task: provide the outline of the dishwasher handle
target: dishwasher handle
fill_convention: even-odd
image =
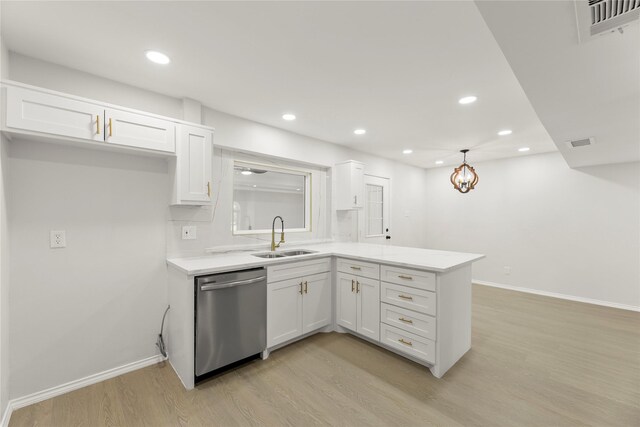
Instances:
[[[266,279],[266,276],[261,276],[256,278],[250,279],[224,283],[216,284],[201,285],[200,290],[203,291],[209,291],[213,290],[226,288],[250,284],[262,281]]]

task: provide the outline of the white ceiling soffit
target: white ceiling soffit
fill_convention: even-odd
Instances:
[[[477,6],[503,52],[541,121],[570,166],[575,167],[636,161],[640,160],[640,35],[637,20],[620,30],[592,36],[581,36],[578,21],[588,12],[589,3],[585,1],[476,1]],[[592,137],[597,143],[573,148],[568,142]]]
[[[477,9],[472,1],[454,2],[2,2],[1,32],[9,49],[23,55],[33,57],[175,97],[196,99],[213,109],[422,167],[435,167],[435,160],[444,160],[444,165],[457,165],[461,160],[460,149],[471,148],[468,159],[474,161],[524,155],[516,150],[525,145],[531,149],[527,154],[557,151]],[[150,48],[164,52],[172,59],[169,65],[159,66],[146,61],[144,51]],[[463,107],[456,101],[465,95],[477,95],[478,102]],[[291,111],[298,119],[287,123],[280,116]],[[512,135],[499,137],[498,130],[513,129]],[[366,128],[366,135],[353,135],[354,128]],[[402,155],[402,149],[413,149],[413,155]]]

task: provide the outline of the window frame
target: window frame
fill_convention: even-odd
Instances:
[[[304,176],[304,185],[305,189],[304,196],[304,220],[305,228],[286,228],[287,223],[287,219],[283,217],[285,226],[284,232],[289,233],[312,232],[312,172],[306,169],[287,166],[285,167],[236,159],[232,161],[231,206],[231,227],[232,235],[237,236],[261,234],[271,234],[272,229],[240,230],[234,230],[234,218],[235,192],[235,171],[236,167],[246,167],[267,170],[267,171],[291,174]],[[276,222],[276,233],[281,230]]]

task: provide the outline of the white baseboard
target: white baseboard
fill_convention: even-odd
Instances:
[[[49,399],[84,387],[140,369],[163,361],[164,359],[161,355],[157,355],[98,373],[57,386],[22,397],[10,400],[3,416],[1,427],[7,427],[11,414],[14,410]]]
[[[472,280],[472,283],[480,285],[493,287],[516,291],[545,296],[567,300],[603,306],[631,311],[640,312],[640,306],[636,306],[617,303],[606,301],[563,294],[515,286],[502,284],[486,281]]]

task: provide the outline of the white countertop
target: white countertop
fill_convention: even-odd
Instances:
[[[446,272],[486,257],[484,255],[416,248],[360,243],[323,243],[321,244],[308,244],[301,247],[284,247],[277,251],[284,251],[298,249],[306,249],[316,251],[312,254],[269,259],[260,258],[251,254],[262,253],[266,251],[257,251],[233,252],[196,257],[167,259],[168,265],[186,274],[195,276],[213,273],[250,268],[330,256],[335,256],[411,268],[440,272]]]

